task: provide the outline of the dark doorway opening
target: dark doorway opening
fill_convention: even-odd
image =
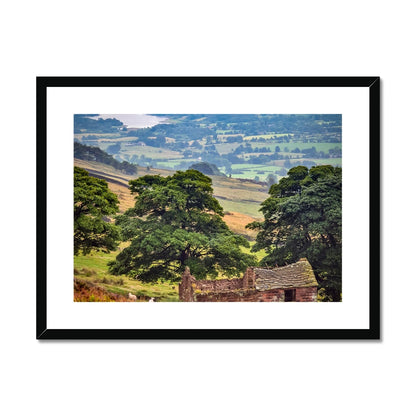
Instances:
[[[296,290],[294,289],[288,289],[290,290],[285,290],[285,302],[291,302],[295,301],[296,295]]]

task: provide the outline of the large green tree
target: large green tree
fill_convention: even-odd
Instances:
[[[273,185],[269,191],[270,197],[263,202],[261,210],[264,215],[264,222],[249,223],[248,227],[259,230],[254,250],[265,249],[267,255],[262,261],[262,265],[271,266],[281,266],[298,261],[302,257],[306,257],[312,265],[319,282],[324,300],[341,301],[342,285],[341,271],[342,267],[342,169],[327,165],[313,167],[309,170],[303,166],[295,167],[289,170],[287,177],[281,179],[278,184]]]
[[[78,255],[81,251],[84,255],[89,253],[92,249],[99,250],[108,251],[116,249],[120,236],[118,228],[110,222],[109,216],[117,213],[118,209],[118,200],[116,195],[109,191],[107,181],[89,176],[87,171],[78,167],[74,167],[74,254]]]
[[[237,276],[249,266],[256,263],[255,257],[241,251],[240,246],[249,247],[247,240],[241,236],[233,234],[223,220],[223,209],[213,195],[212,180],[197,170],[188,170],[184,172],[180,171],[171,176],[165,177],[154,175],[147,175],[129,182],[131,193],[137,194],[135,206],[117,218],[116,223],[121,226],[123,239],[131,244],[124,249],[110,265],[110,269],[113,274],[129,274],[143,281],[154,281],[159,279],[177,280],[187,265],[196,278],[216,277],[220,271],[229,276]]]

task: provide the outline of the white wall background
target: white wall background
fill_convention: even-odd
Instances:
[[[414,257],[413,189],[415,141],[414,134],[414,20],[410,1],[383,2],[277,1],[200,2],[179,0],[174,2],[101,1],[39,2],[6,2],[1,9],[1,78],[2,220],[0,409],[6,415],[112,415],[120,412],[181,415],[244,414],[327,415],[410,414],[413,407],[414,343],[414,315],[415,273],[411,264]],[[381,75],[382,81],[383,201],[383,341],[376,342],[40,342],[35,340],[35,78],[39,75],[248,75],[341,75]]]

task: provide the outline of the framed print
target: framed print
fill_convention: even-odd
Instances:
[[[380,339],[380,77],[37,77],[37,339]]]

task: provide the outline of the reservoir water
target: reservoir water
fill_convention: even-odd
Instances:
[[[115,118],[123,123],[128,128],[142,128],[151,127],[155,125],[159,124],[167,120],[167,117],[163,117],[155,116],[144,114],[101,114],[90,118],[95,119],[103,118],[101,119]]]

